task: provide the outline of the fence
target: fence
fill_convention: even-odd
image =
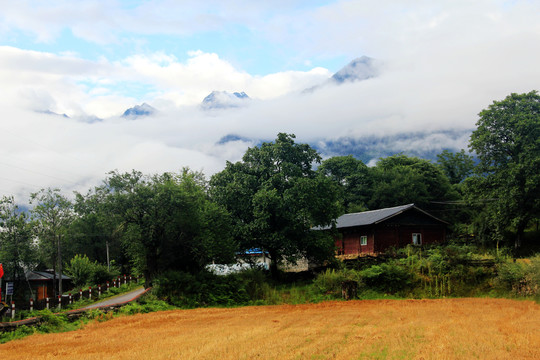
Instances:
[[[4,332],[16,330],[19,326],[35,326],[40,324],[45,321],[42,317],[38,316],[39,317],[34,317],[17,321],[9,322],[0,322],[0,332]],[[127,301],[110,305],[106,305],[94,308],[92,310],[98,309],[106,313],[112,312],[118,309],[128,303],[132,301],[137,299],[152,289],[147,287],[147,289],[132,299]],[[69,321],[73,321],[79,318],[91,309],[76,309],[64,313]]]
[[[64,308],[72,304],[77,301],[85,299],[94,300],[98,300],[103,295],[110,291],[111,288],[118,288],[122,285],[129,284],[133,282],[139,283],[141,277],[139,276],[124,275],[107,282],[105,284],[87,288],[85,289],[74,289],[70,292],[64,293],[61,297],[60,295],[55,298],[46,298],[39,300],[30,299],[28,302],[12,304],[8,304],[13,315],[13,304],[16,310],[38,310],[51,309],[51,310]]]

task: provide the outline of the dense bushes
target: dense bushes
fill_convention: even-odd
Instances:
[[[373,292],[384,294],[399,294],[411,288],[415,282],[415,276],[407,268],[396,262],[390,262],[377,265],[372,265],[361,270],[356,270],[344,268],[339,270],[333,269],[329,269],[317,276],[314,281],[314,287],[322,294],[330,295],[336,298],[340,298],[342,291],[342,284],[347,281],[353,281],[357,283],[360,296],[364,293],[369,292],[371,296]]]
[[[474,246],[449,244],[445,246],[437,246],[422,248],[409,247],[402,249],[397,253],[405,256],[399,261],[405,266],[416,276],[419,282],[413,292],[416,297],[462,296],[473,296],[486,290],[489,278],[493,277],[494,273],[491,267],[492,263],[487,263],[485,267],[480,263],[474,263],[485,259]],[[491,261],[495,259],[491,256]]]
[[[185,307],[190,307],[214,305],[225,305],[227,306],[248,304],[259,299],[263,298],[265,293],[268,289],[267,278],[265,274],[259,270],[248,270],[240,273],[232,274],[225,276],[221,276],[205,271],[194,274],[178,271],[169,271],[161,274],[156,280],[155,292],[157,296],[175,305]]]
[[[529,259],[521,259],[514,262],[505,262],[498,265],[497,270],[498,275],[493,283],[501,290],[510,292],[518,296],[540,296],[540,255],[537,255]]]
[[[540,296],[540,255],[527,260],[519,260],[515,262],[509,257],[502,257],[495,254],[484,254],[472,246],[452,245],[419,248],[411,247],[396,251],[387,260],[375,264],[357,265],[353,269],[342,266],[324,271],[312,278],[305,278],[295,283],[277,282],[269,277],[263,270],[250,270],[225,276],[220,276],[207,272],[201,272],[196,274],[174,271],[164,273],[158,278],[155,294],[173,305],[184,307],[209,306],[225,306],[313,302],[329,299],[340,299],[342,295],[342,286],[344,282],[355,281],[358,285],[358,298],[372,298],[392,296],[414,298],[434,298],[452,296]]]
[[[360,261],[352,265],[355,269],[328,270],[318,275],[314,282],[314,286],[319,293],[330,295],[335,298],[341,297],[341,285],[343,281],[352,280],[358,282],[359,298],[373,297],[374,292],[383,295],[395,295],[403,297],[426,298],[433,298],[449,296],[473,296],[490,295],[503,296],[540,297],[540,255],[531,258],[514,261],[511,257],[501,255],[505,251],[499,251],[495,254],[483,254],[475,246],[449,244],[451,245],[419,248],[409,247],[395,251],[387,261],[376,264],[367,262],[364,266]]]
[[[93,262],[85,255],[75,255],[70,261],[66,269],[66,272],[71,278],[75,287],[82,287],[86,285],[91,285],[102,284],[118,276],[121,273],[113,266],[110,271],[107,266],[97,262]]]
[[[408,289],[413,285],[415,278],[414,274],[412,273],[406,268],[395,262],[390,262],[378,265],[374,265],[361,271],[360,274],[362,280],[366,287],[378,292],[394,294]]]
[[[341,296],[342,283],[346,281],[356,281],[360,286],[362,282],[359,272],[349,269],[343,269],[339,270],[333,269],[327,269],[326,271],[320,274],[315,278],[314,282],[314,286],[320,293],[328,295],[337,296]]]

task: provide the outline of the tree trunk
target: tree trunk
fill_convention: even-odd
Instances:
[[[270,261],[271,259],[270,266],[270,273],[272,278],[275,279],[279,279],[280,275],[278,267],[278,256],[276,252],[271,250],[269,252]]]
[[[517,231],[515,241],[514,247],[516,250],[520,248],[521,248],[526,224],[525,222],[520,222],[517,227]]]
[[[517,226],[517,230],[515,240],[513,252],[514,254],[514,259],[518,258],[519,252],[520,247],[521,249],[525,229],[527,224],[527,221],[520,221]]]
[[[152,287],[153,283],[153,279],[154,279],[157,272],[157,255],[151,254],[153,253],[147,253],[146,258],[146,268],[144,272],[145,280],[145,288],[147,288]]]
[[[57,263],[56,259],[57,258],[53,259],[53,297],[56,298],[57,294],[57,273]]]

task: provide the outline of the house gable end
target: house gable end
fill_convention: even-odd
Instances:
[[[376,223],[378,224],[391,225],[423,225],[446,226],[447,223],[432,216],[424,212],[417,208],[413,208],[411,209],[395,215],[389,218],[388,218]]]

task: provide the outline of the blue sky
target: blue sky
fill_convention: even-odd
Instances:
[[[146,172],[176,171],[185,165],[210,175],[223,168],[226,160],[237,161],[252,142],[244,140],[221,145],[219,139],[232,133],[246,139],[273,140],[278,132],[296,133],[298,140],[315,144],[330,140],[420,132],[428,134],[423,142],[392,144],[396,151],[419,147],[434,151],[467,148],[467,138],[453,139],[438,136],[440,131],[473,129],[480,110],[514,92],[530,92],[540,85],[540,35],[540,2],[525,0],[385,0],[338,0],[334,1],[282,0],[259,2],[241,0],[219,1],[157,0],[153,1],[75,0],[0,0],[0,124],[4,137],[0,143],[0,195],[16,194],[21,197],[42,187],[58,186],[68,191],[85,190],[99,182],[107,171],[136,169]],[[353,59],[364,55],[376,59],[378,76],[368,80],[337,86],[328,83],[329,77]],[[251,99],[244,107],[210,112],[201,109],[201,101],[212,91],[245,91]],[[139,119],[125,119],[120,116],[127,108],[145,102],[158,109],[154,115]]]
[[[48,21],[43,21],[43,27],[27,28],[19,22],[15,22],[3,34],[4,44],[26,49],[58,54],[73,53],[82,58],[89,60],[96,60],[104,56],[111,61],[116,61],[135,54],[161,52],[174,55],[181,61],[186,60],[188,51],[199,50],[210,53],[217,53],[225,60],[254,75],[265,75],[270,73],[288,70],[309,70],[313,63],[336,71],[350,60],[351,54],[323,54],[308,53],[294,44],[288,45],[286,39],[277,41],[267,34],[268,29],[258,25],[278,20],[282,11],[286,11],[288,17],[298,13],[298,22],[303,15],[335,2],[323,1],[304,1],[276,2],[276,6],[263,6],[243,16],[229,16],[220,14],[221,9],[228,7],[228,2],[209,2],[207,6],[193,6],[195,2],[176,1],[170,15],[166,8],[173,2],[159,1],[82,1],[92,8],[95,17],[111,15],[110,24],[96,24],[96,28],[102,25],[104,34],[87,34],[91,29],[80,29],[76,19],[56,22],[52,27]],[[57,17],[71,16],[84,18],[84,11],[66,11],[61,8],[67,2],[49,1],[50,6],[39,5],[31,6],[32,2],[23,2],[26,6],[13,6],[19,11],[24,11],[57,13]],[[145,9],[151,9],[157,15],[156,21],[169,22],[168,26],[159,27],[128,25],[144,17]],[[116,13],[125,15],[125,28],[113,22]],[[241,2],[231,2],[231,7],[242,6]],[[91,27],[91,17],[87,26]]]

